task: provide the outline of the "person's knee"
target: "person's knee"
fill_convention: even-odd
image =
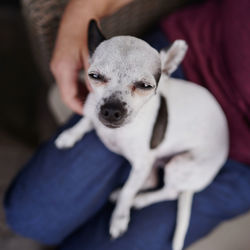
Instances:
[[[31,207],[32,202],[26,202],[26,199],[24,199],[23,195],[20,195],[21,190],[18,187],[17,189],[14,181],[7,191],[4,198],[4,206],[6,223],[7,223],[11,230],[18,234],[35,240],[47,245],[54,245],[59,243],[66,237],[62,233],[51,226],[51,223],[44,218],[41,212],[37,211],[36,206]]]

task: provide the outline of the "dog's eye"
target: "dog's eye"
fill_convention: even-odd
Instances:
[[[136,88],[144,90],[149,90],[153,88],[153,86],[145,82],[137,82],[134,84]]]
[[[106,82],[106,80],[104,76],[97,73],[89,73],[88,76],[92,79],[96,81]]]

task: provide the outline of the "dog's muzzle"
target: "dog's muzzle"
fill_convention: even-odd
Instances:
[[[118,101],[114,102],[108,102],[104,104],[100,107],[99,118],[100,121],[106,126],[110,128],[117,128],[121,126],[124,122],[127,115],[127,110],[125,107],[126,104],[123,102]]]

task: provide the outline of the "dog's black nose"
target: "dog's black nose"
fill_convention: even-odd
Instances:
[[[103,117],[107,120],[112,121],[119,121],[121,119],[122,115],[122,114],[121,110],[115,109],[114,109],[111,107],[106,107],[102,108],[101,112]]]
[[[104,124],[105,125],[109,127],[117,127],[122,124],[126,115],[126,110],[124,107],[123,103],[117,102],[108,102],[110,103],[105,103],[105,104],[101,106],[99,116],[100,119]]]

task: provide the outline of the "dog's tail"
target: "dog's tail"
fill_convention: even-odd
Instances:
[[[190,191],[186,191],[181,193],[178,199],[177,217],[175,233],[174,232],[173,246],[173,250],[182,250],[183,248],[184,243],[190,220],[192,205],[192,203],[194,192]]]

